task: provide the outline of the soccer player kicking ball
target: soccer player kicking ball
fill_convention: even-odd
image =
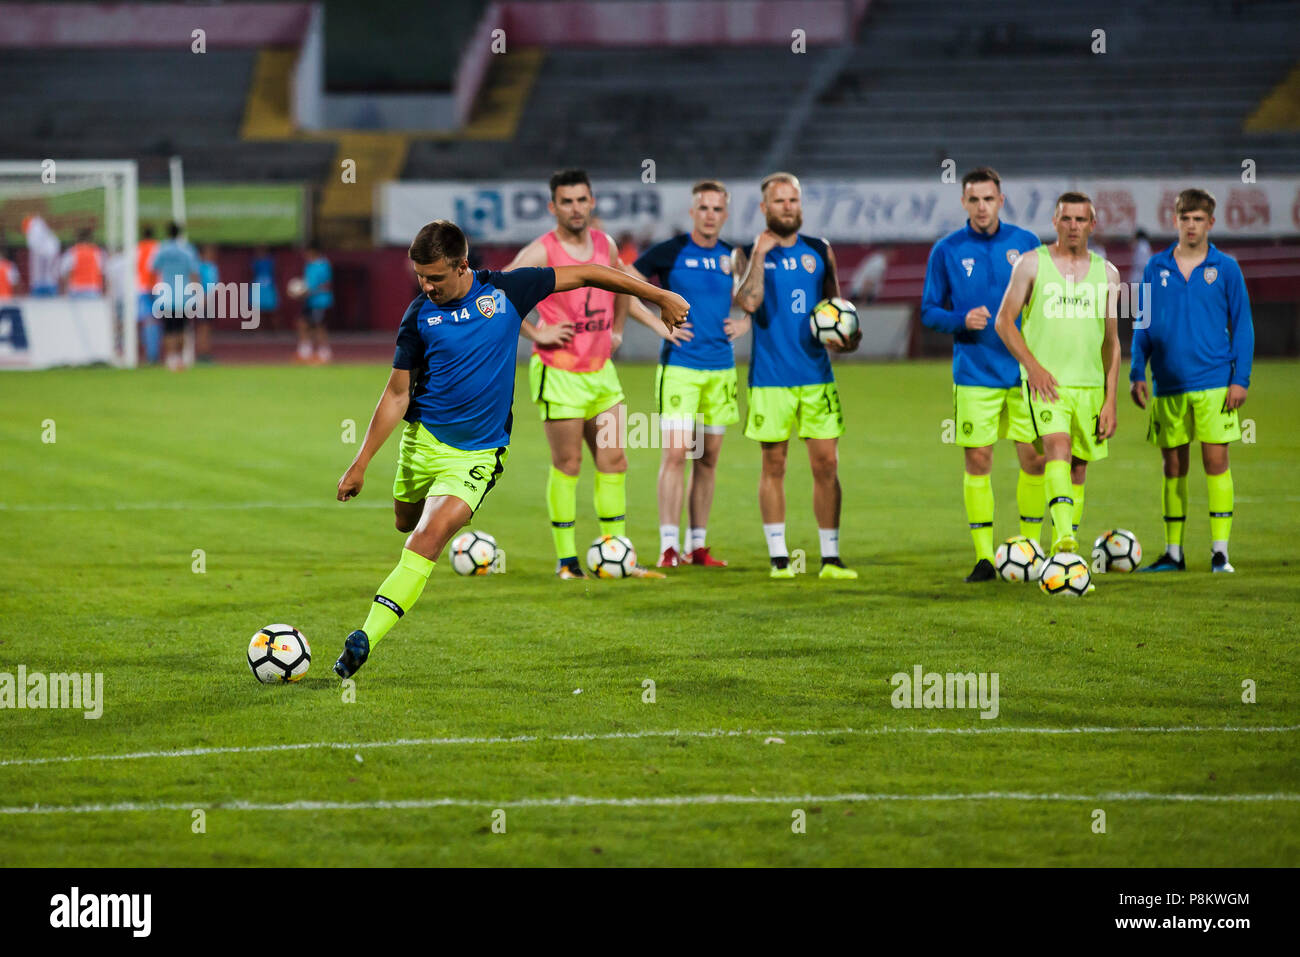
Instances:
[[[557,557],[557,578],[584,579],[575,542],[576,496],[584,442],[590,449],[595,465],[594,498],[601,534],[623,536],[626,530],[626,460],[623,405],[624,394],[610,354],[621,341],[628,299],[594,287],[576,289],[538,302],[539,325],[523,322],[521,332],[535,343],[529,369],[530,390],[542,418],[552,460],[547,486],[547,505]],[[618,248],[608,234],[591,226],[595,203],[588,175],[579,168],[554,173],[549,182],[551,198],[548,208],[556,220],[556,228],[523,247],[506,269],[600,264],[619,267]],[[662,574],[638,565],[632,572],[635,576],[662,578]]]
[[[835,258],[826,240],[802,235],[801,188],[795,175],[778,171],[761,181],[762,209],[767,227],[750,246],[736,254],[735,270],[742,278],[733,301],[753,318],[753,351],[749,371],[749,408],[745,435],[763,445],[759,500],[773,579],[793,579],[785,538],[784,480],[789,439],[796,426],[807,446],[814,483],[813,507],[819,530],[822,563],[820,579],[857,579],[857,572],[845,567],[837,552],[842,495],[837,472],[837,438],[844,433],[843,414],[827,350],[852,352],[862,340],[859,332],[846,347],[824,346],[811,333],[808,315],[820,299],[840,296]]]
[[[658,278],[662,286],[682,295],[691,303],[692,321],[665,339],[655,377],[655,399],[664,437],[658,487],[660,530],[660,568],[681,564],[720,567],[727,563],[711,556],[706,540],[708,519],[714,495],[717,462],[727,426],[739,422],[738,387],[732,342],[751,328],[748,318],[730,320],[733,286],[730,245],[718,238],[727,219],[729,194],[718,180],[702,180],[693,186],[692,230],[650,248],[627,270],[639,278]],[[689,493],[689,526],[685,551],[681,548],[679,536],[688,445],[694,454]],[[631,302],[631,314],[636,318],[639,302]]]
[[[1021,256],[1039,247],[1035,234],[998,219],[1005,200],[996,170],[980,166],[962,178],[962,204],[969,216],[966,226],[942,238],[932,249],[926,271],[921,316],[924,325],[953,335],[953,393],[957,443],[964,447],[964,496],[967,518],[976,553],[976,565],[965,582],[996,581],[993,539],[994,498],[990,478],[995,440],[1012,438],[1021,465],[1017,489],[1021,534],[1038,541],[1044,515],[1043,456],[1033,445],[1035,436],[1021,388],[1019,366],[989,321],[1009,282],[1012,269]]]
[[[1190,189],[1180,192],[1175,205],[1179,243],[1148,260],[1143,279],[1150,294],[1150,327],[1134,329],[1130,377],[1132,398],[1141,409],[1148,406],[1146,367],[1150,360],[1155,394],[1151,401],[1148,439],[1162,451],[1164,479],[1162,496],[1166,539],[1165,554],[1142,571],[1184,571],[1183,532],[1188,500],[1189,443],[1199,438],[1207,484],[1212,546],[1211,571],[1233,573],[1228,557],[1228,543],[1234,504],[1233,478],[1229,466],[1228,444],[1242,437],[1237,411],[1247,398],[1255,338],[1247,290],[1239,264],[1208,241],[1216,206],[1215,198],[1204,190]]]
[[[1058,241],[1019,258],[996,316],[996,331],[1021,366],[1025,399],[1035,432],[1045,453],[1045,491],[1054,528],[1053,552],[1077,553],[1076,531],[1081,520],[1088,463],[1108,456],[1107,441],[1117,429],[1116,390],[1120,353],[1117,329],[1118,270],[1086,246],[1096,222],[1095,209],[1088,195],[1068,191],[1058,198],[1053,219]]]
[[[352,676],[367,659],[371,649],[415,603],[424,589],[437,557],[458,529],[467,524],[501,476],[506,461],[512,421],[516,345],[523,316],[547,295],[586,287],[641,296],[659,306],[664,324],[672,328],[683,323],[690,307],[680,296],[637,280],[615,269],[599,264],[495,271],[469,269],[466,237],[454,223],[440,219],[421,228],[408,252],[423,294],[411,303],[400,322],[392,372],[368,427],[361,450],[338,483],[337,499],[345,502],[361,492],[366,467],[400,420],[405,420],[394,487],[396,528],[409,534],[398,565],[379,588],[363,627],[349,634],[334,670],[342,679]]]

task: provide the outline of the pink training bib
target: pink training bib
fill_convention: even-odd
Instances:
[[[534,351],[544,364],[554,368],[581,373],[599,371],[610,357],[615,293],[587,287],[553,294],[540,302],[537,307],[542,327],[568,321],[573,323],[573,337],[566,346],[544,347],[534,344]],[[544,235],[542,241],[547,253],[547,265],[552,267],[593,264],[609,265],[611,240],[603,231],[592,229],[593,257],[585,262],[576,260],[567,254],[553,230]]]

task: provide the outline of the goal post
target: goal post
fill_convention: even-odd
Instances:
[[[79,229],[90,228],[106,253],[106,299],[112,330],[111,345],[113,365],[131,369],[137,365],[138,341],[137,239],[138,235],[138,169],[135,160],[46,160],[0,161],[0,220],[10,232],[31,215],[41,215],[67,249]],[[76,313],[76,301],[51,296],[42,303],[42,308],[54,308],[55,303],[65,303],[69,312]],[[11,242],[13,237],[5,235],[2,241]],[[26,242],[20,231],[19,242]],[[23,302],[37,303],[35,298]]]

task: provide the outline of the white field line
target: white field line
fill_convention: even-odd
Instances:
[[[824,795],[795,795],[715,794],[652,796],[615,798],[572,795],[553,798],[527,798],[498,801],[452,797],[348,802],[326,801],[303,801],[268,803],[237,800],[224,802],[126,802],[64,806],[0,806],[0,815],[119,813],[206,810],[252,811],[415,810],[449,807],[488,808],[611,807],[674,807],[692,805],[811,805],[852,802],[966,802],[970,801],[1083,802],[1263,803],[1300,801],[1300,793],[1276,793],[1205,794],[1138,792],[1105,792],[1093,795],[1054,793],[992,792],[933,794],[896,794],[853,792]]]
[[[324,749],[361,751],[365,749],[558,742],[608,741],[663,738],[817,737],[821,736],[854,735],[872,736],[901,734],[944,735],[1021,734],[1046,735],[1142,734],[1244,733],[1249,734],[1298,732],[1300,725],[1281,726],[1209,726],[1037,728],[1015,727],[963,728],[911,728],[774,730],[713,729],[703,730],[650,730],[623,732],[475,737],[405,738],[374,742],[312,742],[249,746],[204,747],[171,750],[108,754],[56,756],[0,760],[0,767],[71,763],[89,761],[118,761],[180,758],[229,754],[246,754]]]

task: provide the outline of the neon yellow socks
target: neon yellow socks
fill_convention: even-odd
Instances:
[[[992,562],[994,557],[993,544],[993,531],[994,499],[989,475],[978,476],[964,473],[963,480],[963,491],[967,518],[977,557]]]
[[[1164,477],[1163,481],[1162,500],[1166,547],[1166,551],[1176,559],[1180,559],[1182,547],[1188,500],[1188,478],[1184,476],[1175,478]]]
[[[366,632],[372,649],[416,602],[424,589],[435,563],[413,551],[404,548],[399,563],[379,588],[362,629]]]
[[[626,532],[626,473],[605,473],[596,471],[594,482],[594,503],[601,534],[624,536]]]
[[[1053,460],[1045,462],[1044,479],[1045,495],[1053,526],[1053,542],[1072,534],[1074,507],[1070,474],[1070,462],[1063,460]]]
[[[1020,534],[1024,536],[1041,542],[1041,533],[1045,510],[1044,487],[1044,477],[1040,475],[1031,475],[1022,469],[1019,473],[1017,485],[1017,500],[1019,515]]]
[[[1071,484],[1073,502],[1072,521],[1072,527],[1073,531],[1077,532],[1080,526],[1084,505],[1084,486],[1080,484]]]
[[[1230,469],[1219,475],[1206,475],[1208,495],[1211,537],[1214,551],[1221,552],[1226,556],[1232,520],[1234,501],[1234,486]]]
[[[575,536],[577,476],[569,476],[551,465],[547,486],[547,504],[557,558],[563,559],[577,556]]]

